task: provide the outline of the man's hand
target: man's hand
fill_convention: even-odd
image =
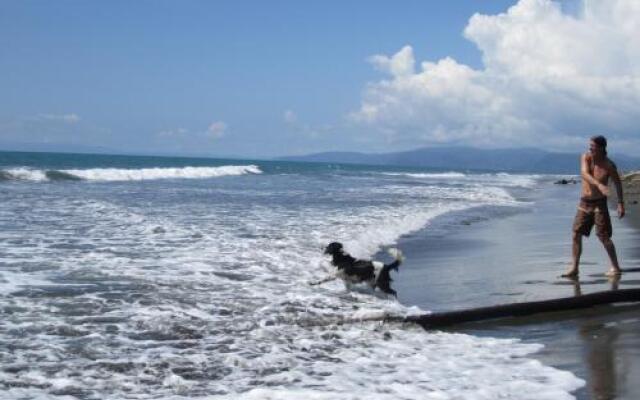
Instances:
[[[604,196],[609,196],[610,192],[609,187],[606,185],[599,183],[597,187]]]
[[[618,215],[619,218],[623,218],[625,214],[625,210],[624,205],[623,203],[618,203],[617,211]]]

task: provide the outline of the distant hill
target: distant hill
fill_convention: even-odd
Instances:
[[[564,153],[550,152],[533,148],[505,149],[480,149],[469,147],[438,147],[436,148],[423,148],[409,151],[389,153],[372,154],[353,152],[328,152],[297,156],[282,157],[278,160],[287,161],[322,162],[376,165],[387,165],[441,169],[523,172],[571,174],[579,174],[579,153]],[[611,157],[623,171],[640,169],[640,158],[631,157],[623,155],[612,155]]]

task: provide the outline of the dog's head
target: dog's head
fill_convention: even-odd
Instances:
[[[324,253],[327,254],[333,255],[337,254],[342,253],[343,249],[343,245],[341,243],[337,242],[331,242],[325,249]]]

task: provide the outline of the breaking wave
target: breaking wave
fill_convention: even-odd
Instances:
[[[86,169],[48,170],[32,169],[24,167],[0,170],[0,181],[71,181],[75,180],[100,181],[135,181],[165,179],[198,179],[251,174],[261,174],[262,172],[257,165],[243,165],[239,166],[229,165],[228,166],[208,167],[153,168],[133,169],[104,168]]]
[[[529,188],[534,187],[543,176],[535,174],[524,174],[499,172],[491,173],[466,173],[451,171],[450,172],[430,173],[391,172],[385,172],[381,175],[403,177],[413,179],[419,181],[435,181],[439,182],[443,181],[467,184],[473,186],[474,184],[505,187],[524,187]]]
[[[452,172],[432,173],[419,173],[397,172],[389,172],[383,173],[384,175],[395,176],[404,176],[414,178],[437,179],[460,178],[464,178],[468,175],[460,172],[456,172],[450,171]]]

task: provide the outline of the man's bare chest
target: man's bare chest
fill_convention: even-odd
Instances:
[[[609,172],[606,166],[602,166],[596,164],[592,166],[592,171],[591,171],[594,178],[600,182],[605,183],[606,183],[609,177]]]

